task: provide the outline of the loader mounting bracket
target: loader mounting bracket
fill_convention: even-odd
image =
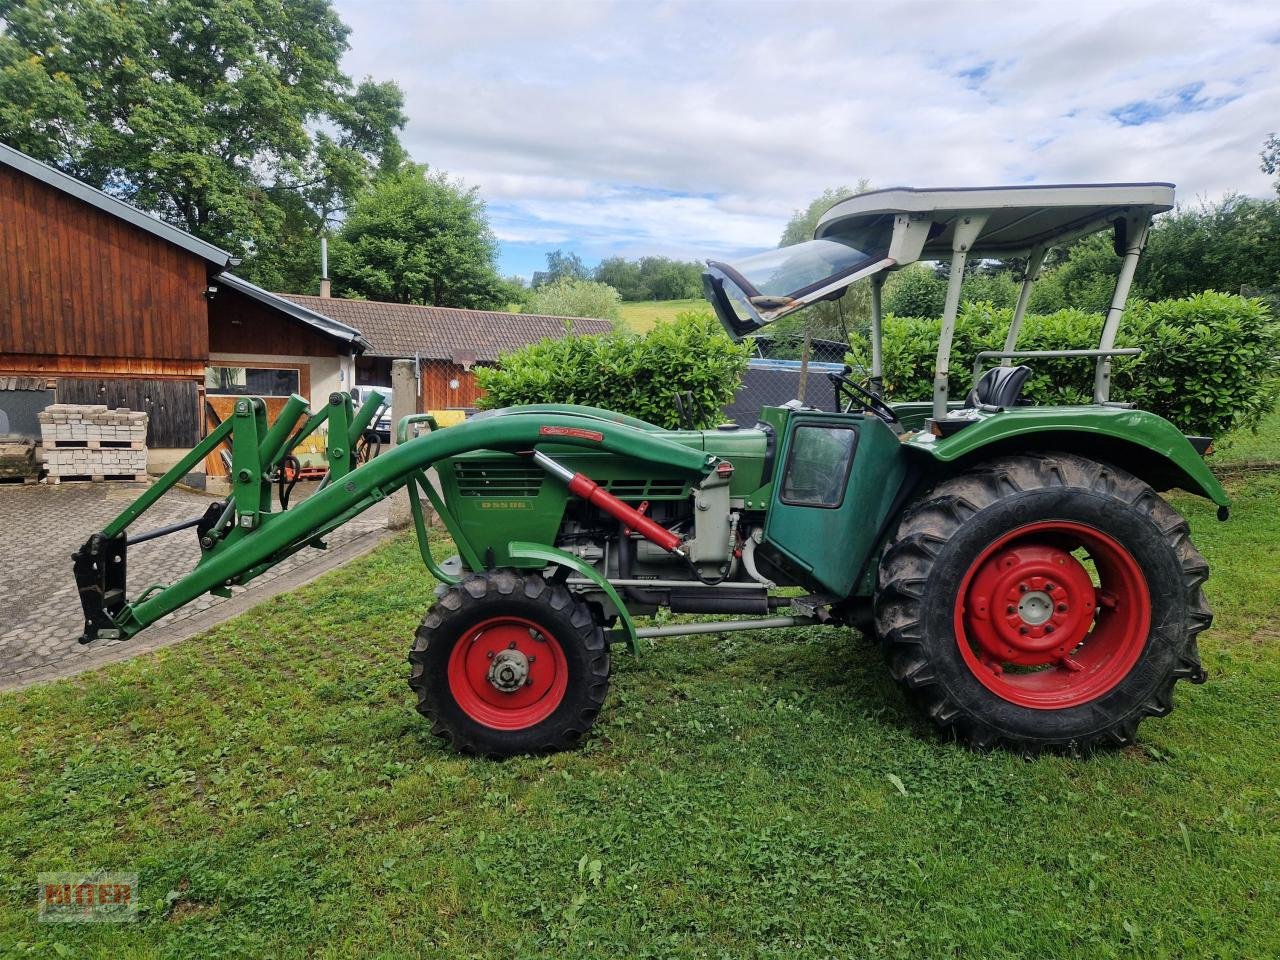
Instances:
[[[101,637],[114,636],[118,630],[115,617],[125,606],[127,538],[122,532],[112,537],[99,533],[93,534],[73,557],[73,570],[84,614],[84,630],[79,640],[80,644],[87,644]]]

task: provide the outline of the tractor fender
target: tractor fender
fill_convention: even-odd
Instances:
[[[596,584],[615,606],[618,612],[624,640],[632,654],[639,654],[638,640],[634,624],[626,606],[614,587],[594,568],[576,556],[551,546],[523,541],[511,541],[508,546],[509,556],[514,560],[531,560],[567,567]]]
[[[933,439],[931,434],[919,433],[904,441],[904,447],[917,454],[924,454],[936,463],[957,466],[992,456],[1033,450],[1070,452],[1123,468],[1159,491],[1176,487],[1204,497],[1219,506],[1219,519],[1225,519],[1231,500],[1191,443],[1172,423],[1148,411],[1109,407],[1015,408],[983,416],[947,437]]]

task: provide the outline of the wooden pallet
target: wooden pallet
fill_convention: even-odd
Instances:
[[[56,439],[44,442],[45,449],[125,449],[140,450],[145,448],[145,441],[113,440],[99,440],[95,439],[85,440]]]
[[[39,481],[39,476],[6,476],[0,477],[0,484],[20,485],[30,485],[35,484]]]
[[[79,475],[49,476],[47,482],[52,485],[63,483],[108,482],[145,482],[150,479],[148,474],[144,473],[132,474]]]

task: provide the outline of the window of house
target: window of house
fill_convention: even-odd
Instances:
[[[268,397],[286,397],[299,391],[300,384],[298,368],[289,368],[211,366],[206,369],[205,387],[207,395],[242,395]]]

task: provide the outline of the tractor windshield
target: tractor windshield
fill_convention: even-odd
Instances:
[[[704,277],[708,297],[716,308],[722,322],[737,336],[742,336],[786,314],[831,295],[837,295],[851,283],[875,269],[886,260],[893,229],[893,217],[883,217],[858,224],[857,229],[757,254],[734,262],[708,261],[708,270]]]

